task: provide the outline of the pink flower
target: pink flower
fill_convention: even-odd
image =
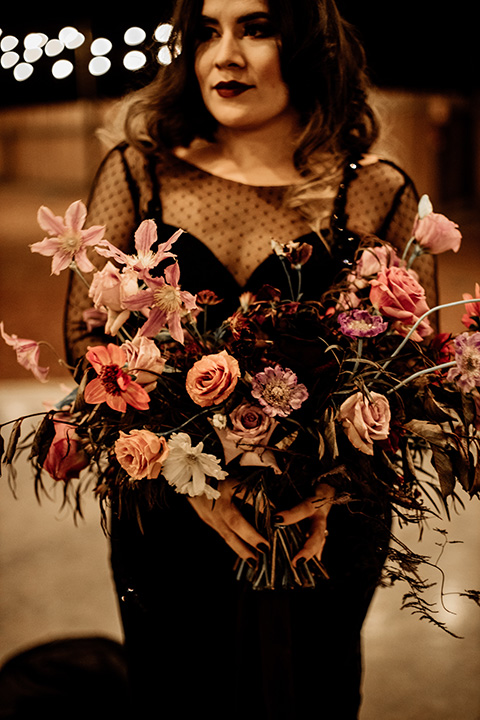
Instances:
[[[247,402],[243,402],[230,413],[231,428],[213,426],[222,444],[226,464],[230,463],[236,456],[241,455],[239,464],[243,466],[268,466],[273,468],[276,473],[280,472],[273,453],[266,448],[270,438],[277,424],[276,420],[266,414],[258,405]]]
[[[373,455],[374,441],[388,439],[391,413],[388,401],[383,395],[372,391],[368,398],[359,391],[344,401],[338,412],[338,418],[341,422],[348,438],[355,448],[368,455]]]
[[[480,386],[480,332],[471,333],[465,332],[455,338],[454,344],[456,365],[450,369],[447,375],[448,380],[456,383],[462,391],[466,393]]]
[[[4,330],[3,320],[0,324],[0,333],[5,342],[15,350],[17,361],[22,367],[32,372],[36,379],[42,382],[46,382],[49,371],[49,367],[39,367],[39,361],[40,347],[38,343],[33,340],[18,338],[16,334],[11,335],[7,334]]]
[[[188,372],[186,379],[186,390],[193,401],[202,407],[220,404],[232,393],[240,376],[240,369],[236,359],[224,350],[219,353],[205,356],[196,362]]]
[[[427,304],[424,290],[412,272],[400,267],[388,267],[382,271],[371,281],[370,300],[375,308],[385,316],[395,321],[394,327],[403,337],[407,334],[413,324],[429,309]],[[411,337],[418,342],[433,331],[427,318],[426,318],[418,327]]]
[[[162,357],[159,348],[153,340],[137,334],[133,340],[125,342],[122,346],[126,356],[128,372],[132,374],[140,385],[144,386],[146,391],[149,392],[155,388],[158,374],[162,373],[165,365],[165,361]]]
[[[73,260],[82,272],[92,272],[94,267],[87,256],[87,248],[96,245],[102,238],[105,230],[104,226],[93,226],[88,229],[83,229],[87,214],[87,209],[81,201],[75,201],[68,207],[64,219],[59,216],[55,216],[49,208],[42,206],[38,209],[37,218],[40,227],[51,236],[30,246],[32,252],[36,252],[43,255],[52,257],[51,273],[57,275],[68,267]]]
[[[413,235],[422,248],[433,254],[439,254],[449,250],[454,252],[458,252],[462,240],[462,236],[458,228],[458,225],[450,220],[444,215],[432,212],[430,212],[422,216],[417,216],[413,230]]]
[[[384,321],[381,316],[372,314],[365,310],[354,309],[349,312],[343,312],[339,314],[338,319],[341,332],[345,335],[351,337],[373,337],[378,335],[388,329],[388,323]]]
[[[168,258],[175,258],[174,254],[169,251],[183,231],[179,229],[171,236],[169,240],[159,246],[156,251],[151,250],[153,246],[157,241],[157,228],[155,222],[150,219],[146,219],[140,224],[135,234],[135,247],[138,253],[134,255],[127,255],[105,239],[96,249],[99,254],[105,257],[112,257],[119,263],[126,266],[130,269],[136,271],[141,279],[145,279],[150,276],[150,270],[154,269],[159,263]]]
[[[105,324],[105,330],[107,334],[115,335],[130,315],[130,311],[124,307],[125,298],[136,295],[139,291],[137,274],[133,271],[127,270],[120,272],[109,260],[102,270],[95,272],[88,293],[97,309],[104,309],[107,313],[107,320]]]
[[[298,409],[308,397],[308,392],[305,385],[298,383],[296,374],[290,369],[284,369],[278,364],[274,367],[267,367],[264,371],[257,373],[252,381],[252,396],[260,402],[264,409],[265,413],[272,417],[277,415],[281,417],[286,417],[294,410]]]
[[[44,470],[55,480],[67,482],[74,478],[78,478],[80,471],[87,467],[89,463],[88,456],[82,449],[77,435],[73,426],[67,422],[54,420],[55,430],[54,438],[51,444],[46,458],[43,465]]]
[[[382,245],[365,248],[362,252],[355,266],[355,272],[349,275],[349,279],[352,284],[359,289],[366,287],[370,279],[389,267],[400,265],[400,261],[393,247],[389,245]]]
[[[196,308],[195,297],[186,291],[182,291],[179,284],[180,272],[178,263],[174,263],[165,269],[164,277],[158,278],[145,278],[148,290],[141,290],[137,295],[125,299],[124,304],[128,309],[148,313],[148,319],[140,330],[140,334],[153,338],[159,331],[167,327],[172,338],[181,343],[185,340],[181,320],[182,315]]]
[[[90,348],[85,356],[97,373],[98,377],[90,381],[85,388],[84,397],[86,403],[96,404],[105,402],[113,409],[120,412],[125,412],[128,404],[139,410],[147,410],[149,405],[149,396],[145,389],[132,380],[131,376],[122,369],[126,363],[126,355],[123,349],[113,344]]]
[[[169,451],[166,440],[145,429],[135,429],[127,433],[120,431],[119,436],[114,445],[115,454],[119,463],[126,471],[132,480],[139,480],[144,478],[153,479],[157,478],[168,455]]]
[[[465,307],[465,312],[461,319],[462,323],[468,328],[476,328],[480,329],[480,299],[475,302],[466,304]],[[476,283],[475,288],[475,298],[480,298],[480,284]],[[466,293],[462,295],[464,300],[473,299],[472,295]]]

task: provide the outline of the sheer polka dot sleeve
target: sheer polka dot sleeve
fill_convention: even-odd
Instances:
[[[124,251],[129,251],[135,229],[138,223],[138,209],[137,187],[122,151],[118,149],[109,153],[100,167],[92,187],[88,204],[88,214],[86,227],[93,225],[105,225],[105,238]],[[104,336],[101,326],[95,327],[94,317],[86,318],[85,312],[92,309],[92,302],[88,294],[88,286],[91,281],[91,276],[81,278],[73,271],[70,277],[65,310],[65,336],[66,354],[69,364],[74,366],[87,350],[88,346],[113,340]],[[89,256],[94,266],[101,268],[106,261],[93,250]]]

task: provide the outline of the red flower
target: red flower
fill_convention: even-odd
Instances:
[[[126,364],[127,360],[124,350],[114,344],[90,348],[85,356],[97,373],[98,377],[90,381],[85,388],[84,398],[87,403],[97,404],[106,401],[110,408],[124,413],[128,404],[139,410],[147,410],[149,405],[149,396],[145,389],[133,380],[131,376],[122,369]]]
[[[74,478],[78,478],[81,471],[88,466],[89,462],[88,457],[81,447],[74,428],[70,423],[61,421],[55,421],[55,435],[48,452],[47,456],[43,465],[44,470],[55,480],[66,482]]]

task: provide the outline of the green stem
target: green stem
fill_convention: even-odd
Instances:
[[[421,376],[438,370],[442,370],[456,365],[456,361],[451,361],[444,363],[440,364],[433,367],[424,369],[413,374],[400,382],[392,388],[387,391],[387,394],[390,394],[414,379]]]

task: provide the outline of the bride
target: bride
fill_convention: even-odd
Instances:
[[[373,234],[399,247],[412,226],[419,200],[410,178],[395,164],[371,154],[378,127],[369,103],[364,54],[352,28],[340,16],[332,0],[179,0],[175,6],[171,44],[173,60],[150,85],[125,100],[124,137],[109,150],[96,176],[89,203],[89,223],[107,225],[107,238],[125,253],[131,251],[135,229],[143,218],[155,218],[161,243],[180,227],[185,231],[174,246],[182,268],[182,285],[193,293],[207,287],[225,300],[215,310],[221,323],[244,291],[256,292],[266,282],[281,290],[285,283],[272,258],[271,242],[309,241],[313,249],[303,289],[305,299],[317,299],[352,258],[360,238]],[[347,505],[334,505],[334,489],[322,483],[298,505],[278,509],[277,522],[286,525],[306,518],[310,529],[294,563],[321,557],[330,579],[314,589],[258,592],[236,580],[232,569],[236,558],[255,564],[268,543],[233,503],[234,481],[221,482],[221,497],[214,504],[205,497],[187,498],[168,488],[166,504],[143,512],[141,533],[136,520],[112,511],[112,564],[124,629],[135,718],[187,717],[192,713],[206,713],[211,720],[245,718],[351,720],[358,717],[361,698],[361,628],[385,559],[389,535],[389,508],[371,501],[356,513]],[[87,330],[82,317],[90,302],[84,286],[72,275],[67,302],[66,339],[72,364],[84,354],[88,345],[111,341],[98,331]],[[435,292],[435,279],[428,255],[418,264],[424,286]]]

